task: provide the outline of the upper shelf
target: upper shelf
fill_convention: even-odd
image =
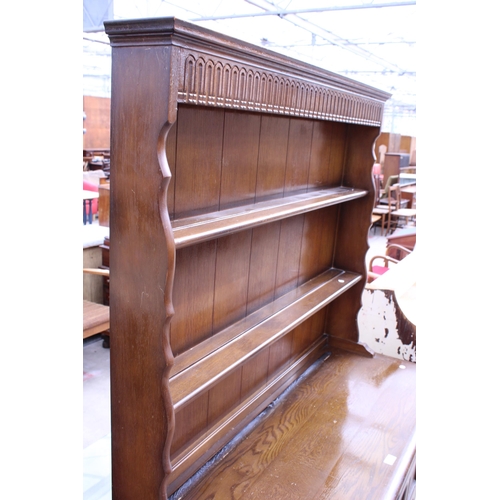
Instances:
[[[225,235],[310,211],[315,210],[362,197],[368,194],[366,190],[341,187],[317,190],[276,199],[254,203],[238,207],[185,218],[172,221],[172,226],[176,247],[180,248],[217,238]]]

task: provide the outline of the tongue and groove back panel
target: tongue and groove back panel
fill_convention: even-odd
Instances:
[[[110,264],[110,304],[112,332],[111,373],[113,495],[119,499],[167,498],[326,351],[340,347],[370,355],[358,342],[357,319],[365,277],[364,261],[373,200],[373,144],[378,135],[386,93],[257,47],[170,18],[105,22],[113,49],[112,70]]]

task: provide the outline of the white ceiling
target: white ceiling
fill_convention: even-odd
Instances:
[[[354,79],[391,93],[392,97],[386,106],[383,130],[408,135],[416,135],[416,1],[376,0],[229,0],[114,0],[111,11],[114,19],[123,19],[174,16],[199,25],[293,57]],[[84,59],[84,95],[110,95],[110,51],[107,36],[102,32],[83,33]],[[105,14],[95,13],[98,25]],[[84,1],[87,11],[90,0]]]

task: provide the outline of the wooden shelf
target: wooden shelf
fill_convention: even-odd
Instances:
[[[216,238],[239,231],[314,210],[366,196],[367,191],[359,189],[348,188],[340,186],[334,188],[317,190],[276,199],[264,201],[210,213],[179,219],[172,221],[172,225],[176,247],[180,248]]]
[[[208,389],[246,360],[299,325],[360,280],[361,275],[332,268],[226,329],[213,337],[180,355],[176,359],[170,380],[170,389],[176,411],[200,394]]]

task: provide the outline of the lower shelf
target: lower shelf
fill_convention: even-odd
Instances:
[[[361,275],[332,268],[226,329],[213,337],[178,356],[175,361],[170,380],[170,391],[174,407],[176,411],[202,393],[206,391],[252,356],[289,332],[362,279]]]
[[[200,467],[226,444],[241,432],[245,426],[282,393],[296,379],[324,354],[327,341],[326,334],[315,342],[290,365],[275,376],[263,387],[243,401],[227,415],[215,423],[193,442],[188,445],[182,452],[172,457],[172,472],[169,478],[169,489],[175,490],[197,471]]]

